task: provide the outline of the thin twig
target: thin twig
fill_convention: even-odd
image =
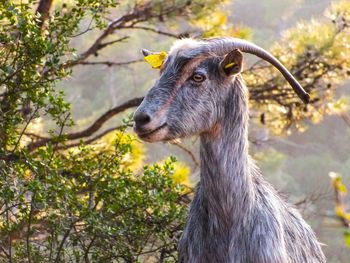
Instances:
[[[81,53],[77,59],[67,61],[63,66],[64,68],[68,68],[76,65],[87,59],[90,55],[95,54],[100,48],[101,50],[101,44],[104,39],[112,33],[113,33],[116,28],[115,27],[118,23],[122,23],[126,20],[127,16],[123,16],[121,17],[116,19],[112,21],[102,33],[95,41],[85,52]]]
[[[24,132],[23,134],[29,137],[36,139],[44,139],[46,138],[40,135],[29,132]]]
[[[101,138],[109,133],[113,131],[122,129],[125,126],[118,126],[116,127],[115,127],[108,129],[103,132],[99,134],[94,137],[82,142],[78,142],[66,145],[59,145],[55,148],[58,150],[65,149],[67,149],[81,145],[81,143],[85,144],[86,145],[90,144],[95,141]]]
[[[54,261],[56,263],[60,262],[60,254],[63,248],[63,246],[70,233],[70,232],[73,227],[78,221],[79,220],[74,220],[70,225],[66,231],[59,245],[57,252],[56,257]]]
[[[30,210],[28,220],[27,230],[26,239],[26,250],[27,255],[28,263],[31,263],[31,254],[30,241],[31,223],[32,223],[33,209],[35,197],[35,191],[32,196],[32,198],[30,204]]]
[[[90,56],[97,53],[101,49],[105,47],[105,44],[102,43],[106,38],[118,29],[127,28],[131,28],[140,29],[152,31],[156,33],[178,38],[181,35],[175,35],[170,33],[157,30],[141,26],[136,26],[136,24],[143,22],[162,15],[166,15],[176,11],[181,10],[187,7],[189,3],[185,3],[184,5],[178,7],[174,7],[162,10],[162,14],[153,11],[153,5],[149,4],[146,4],[139,7],[135,6],[134,11],[130,13],[126,14],[111,21],[105,30],[102,32],[100,36],[96,38],[93,44],[84,52],[79,55],[77,59],[67,61],[63,66],[63,68],[69,68],[79,64],[84,61]]]
[[[95,28],[91,27],[92,21],[93,23],[93,18],[91,18],[89,24],[85,30],[75,35],[69,36],[72,38],[74,38],[82,35],[89,31],[93,30]]]
[[[102,43],[99,45],[99,49],[101,49],[113,44],[124,41],[125,40],[130,38],[129,36],[126,36],[122,37],[118,39],[110,41],[103,43]]]
[[[177,39],[182,37],[187,36],[190,34],[187,32],[176,34],[169,32],[164,31],[149,27],[143,26],[136,26],[133,25],[129,26],[125,26],[120,28],[127,29],[138,29],[152,32],[156,33],[160,35],[164,35],[170,37],[175,38]]]
[[[28,126],[35,116],[39,109],[39,107],[37,106],[27,122],[26,122],[25,126],[22,131],[19,137],[20,138],[18,138],[13,150],[12,149],[12,153],[14,153],[18,146],[25,132],[28,127]]]
[[[90,262],[89,257],[89,253],[94,241],[95,241],[97,237],[98,236],[94,235],[93,236],[85,251],[84,252],[84,258],[85,262],[88,262],[86,263]]]
[[[8,235],[9,253],[9,263],[12,263],[12,236],[10,235]],[[9,209],[6,209],[6,227],[9,228],[10,222],[9,224],[10,219],[9,216]],[[6,201],[6,208],[8,207],[8,203]]]
[[[171,144],[176,146],[183,150],[184,151],[190,156],[192,160],[195,165],[195,168],[198,168],[199,166],[199,162],[195,156],[192,152],[192,151],[187,148],[180,143],[176,141],[173,141],[169,143],[171,143]]]
[[[10,256],[8,252],[7,252],[5,248],[2,247],[2,245],[0,245],[0,250],[4,253],[6,257],[10,260]]]

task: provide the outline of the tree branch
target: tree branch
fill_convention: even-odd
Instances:
[[[33,192],[33,193],[30,204],[30,209],[28,219],[27,229],[26,234],[26,251],[28,263],[31,263],[31,248],[30,241],[31,229],[33,217],[34,208],[35,192]]]
[[[137,59],[135,60],[128,61],[122,62],[104,61],[84,61],[78,64],[81,65],[105,65],[109,67],[114,66],[121,66],[128,65],[144,61],[141,59]]]
[[[192,152],[192,151],[187,148],[180,143],[181,142],[175,141],[173,141],[170,143],[178,147],[185,152],[190,156],[195,166],[195,168],[198,168],[199,166],[199,162],[195,156]]]
[[[87,140],[83,142],[85,144],[90,144],[95,141],[101,138],[111,132],[117,130],[119,130],[125,126],[118,126],[106,130],[95,136],[94,137]],[[73,143],[66,145],[60,145],[55,148],[58,150],[64,149],[68,149],[70,148],[79,146],[81,143],[82,142],[75,142],[77,143]]]
[[[65,242],[69,236],[70,233],[75,224],[79,221],[78,220],[74,220],[67,229],[58,247],[55,260],[53,261],[56,263],[56,262],[60,262],[60,254],[63,248]]]
[[[73,133],[68,134],[64,135],[67,140],[73,140],[91,136],[92,135],[100,129],[104,123],[114,116],[130,108],[138,106],[142,101],[144,97],[138,97],[140,98],[135,98],[128,101],[109,110],[99,117],[92,125],[85,129],[81,131]],[[38,141],[33,142],[28,145],[27,148],[28,151],[32,151],[40,147],[57,140],[57,138],[45,138]]]
[[[44,25],[45,21],[49,18],[50,11],[53,1],[54,0],[40,0],[38,7],[36,11],[36,13],[40,14],[40,19],[39,17],[38,25],[42,31],[44,29]]]
[[[147,31],[150,31],[158,34],[163,35],[170,37],[176,38],[176,39],[184,37],[189,36],[189,32],[186,32],[177,34],[160,30],[149,27],[143,26],[136,26],[133,25],[129,26],[121,27],[124,29],[139,29]]]
[[[99,49],[105,48],[106,47],[115,43],[121,42],[125,40],[130,38],[129,36],[125,36],[120,38],[119,38],[115,40],[106,42],[99,45]]]
[[[74,66],[78,64],[79,64],[85,60],[90,56],[97,53],[97,51],[107,46],[109,42],[105,43],[102,43],[102,41],[115,31],[115,30],[123,24],[137,17],[137,12],[136,14],[132,13],[132,14],[122,16],[110,22],[110,23],[107,27],[91,46],[76,59],[67,61],[63,66],[65,68],[73,67]]]
[[[170,7],[164,10],[160,13],[154,11],[154,6],[150,2],[139,6],[135,6],[134,10],[128,14],[122,16],[111,21],[107,27],[88,49],[84,52],[79,55],[77,59],[67,61],[63,66],[65,68],[69,68],[81,63],[87,59],[90,56],[97,53],[101,49],[113,43],[113,41],[105,43],[103,43],[104,40],[118,29],[128,28],[133,29],[133,28],[147,30],[173,37],[176,35],[169,33],[146,27],[140,26],[139,28],[136,24],[150,20],[153,18],[158,18],[165,15],[176,12],[185,10],[190,3],[191,2],[186,2],[184,5],[176,7]],[[176,36],[178,39],[179,35]]]

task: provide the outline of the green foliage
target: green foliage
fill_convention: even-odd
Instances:
[[[97,25],[102,27],[101,16],[108,7],[115,6],[114,1],[78,1],[75,7],[56,10],[47,24],[46,29],[39,26],[40,15],[33,14],[31,7],[33,2],[18,4],[14,1],[5,1],[0,7],[0,41],[1,45],[0,54],[0,69],[1,103],[0,129],[1,133],[0,154],[5,154],[2,150],[16,148],[21,137],[19,128],[28,118],[32,119],[38,117],[40,113],[49,116],[59,125],[67,121],[66,113],[69,109],[69,105],[64,101],[61,93],[57,93],[54,89],[54,84],[59,80],[66,78],[71,72],[64,67],[65,56],[72,57],[73,49],[69,47],[70,38],[77,30],[81,21],[86,15],[90,14]],[[99,14],[95,14],[97,4],[99,8]]]
[[[6,166],[1,166],[0,199],[6,201],[1,213],[0,226],[1,245],[6,249],[6,241],[12,243],[13,259],[18,263],[30,257],[37,262],[80,262],[87,259],[100,262],[111,260],[118,262],[137,262],[150,253],[153,258],[176,259],[176,241],[183,226],[186,208],[181,201],[183,188],[172,181],[174,158],[161,165],[145,166],[140,173],[135,173],[128,168],[129,158],[125,157],[131,153],[133,137],[119,132],[112,146],[98,148],[82,146],[63,155],[54,152],[53,148],[40,149],[36,154],[24,156],[25,162],[21,163],[17,162]]]

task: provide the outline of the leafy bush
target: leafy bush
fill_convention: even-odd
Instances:
[[[51,147],[39,150],[35,155],[25,155],[23,161],[1,167],[0,199],[5,201],[1,214],[0,228],[3,248],[3,259],[9,256],[11,243],[12,258],[16,263],[31,259],[35,262],[68,262],[95,261],[104,262],[111,260],[126,262],[136,262],[143,258],[150,256],[160,261],[167,259],[176,261],[176,241],[183,226],[185,215],[184,196],[184,188],[172,180],[174,158],[172,158],[161,165],[145,166],[140,173],[135,173],[128,168],[134,159],[130,154],[134,146],[132,136],[119,132],[116,137],[112,147],[108,144],[97,148],[83,146],[63,154],[56,154]]]

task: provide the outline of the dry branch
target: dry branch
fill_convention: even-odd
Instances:
[[[121,27],[126,23],[133,20],[136,20],[134,23],[136,23],[137,19],[138,17],[142,17],[143,15],[140,11],[136,11],[136,12],[122,16],[110,22],[106,29],[103,32],[86,51],[80,54],[80,55],[77,59],[66,62],[64,66],[65,68],[69,68],[79,64],[84,61],[90,56],[97,53],[99,50],[109,45],[112,42],[103,43],[104,40],[111,34],[116,30]],[[124,40],[123,37],[122,40]]]
[[[178,147],[185,152],[190,156],[195,166],[195,168],[198,168],[199,166],[199,162],[191,150],[182,145],[180,142],[176,141],[173,141],[170,143]]]
[[[111,132],[114,131],[122,129],[125,126],[118,126],[116,127],[110,128],[91,138],[83,142],[85,144],[90,144],[106,135]],[[70,148],[79,146],[82,143],[80,142],[77,142],[73,143],[65,145],[60,145],[55,148],[58,150],[64,149],[68,149]]]
[[[105,65],[109,67],[114,66],[123,66],[132,64],[144,61],[141,59],[137,59],[135,60],[128,61],[122,62],[104,61],[84,61],[78,64],[81,65]]]
[[[172,7],[165,9],[160,13],[154,12],[154,6],[149,3],[141,6],[135,6],[132,12],[124,15],[111,21],[107,27],[88,49],[84,52],[79,55],[77,59],[67,61],[63,66],[65,68],[70,68],[85,61],[90,56],[98,53],[98,51],[111,44],[124,40],[129,37],[123,37],[115,41],[104,42],[106,38],[112,34],[119,29],[141,29],[155,32],[156,33],[164,35],[178,38],[178,37],[187,35],[189,33],[178,34],[174,34],[151,28],[143,26],[138,26],[137,24],[172,13],[183,10],[190,4],[186,3],[181,6]]]
[[[82,138],[91,136],[92,135],[100,129],[104,123],[114,116],[130,108],[138,106],[142,101],[143,99],[141,96],[140,98],[136,98],[129,100],[124,103],[113,108],[109,110],[99,117],[92,125],[85,129],[81,131],[73,133],[66,134],[65,137],[68,140],[74,140]],[[28,151],[32,151],[36,149],[49,143],[55,142],[58,138],[46,138],[30,143],[27,147]]]
[[[176,39],[184,37],[189,36],[190,33],[189,32],[185,32],[177,34],[160,30],[153,28],[145,26],[130,26],[128,27],[121,27],[124,29],[139,29],[156,33],[160,35],[162,35],[170,37],[176,38]]]

